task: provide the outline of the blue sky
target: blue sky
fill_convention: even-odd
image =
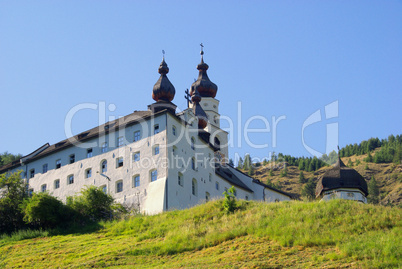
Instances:
[[[145,110],[153,101],[151,97],[152,88],[159,76],[157,71],[164,49],[170,70],[168,77],[177,90],[173,101],[181,110],[186,108],[184,93],[198,76],[196,66],[200,61],[200,43],[204,43],[204,60],[209,65],[208,76],[218,87],[221,114],[231,118],[235,124],[244,127],[247,120],[254,116],[260,117],[251,121],[249,128],[265,128],[262,117],[270,123],[270,132],[250,134],[249,139],[255,144],[269,144],[265,148],[257,149],[247,144],[243,134],[239,144],[238,128],[232,135],[236,143],[229,149],[230,155],[250,153],[254,157],[264,157],[273,151],[298,156],[312,156],[302,142],[302,127],[311,114],[320,109],[322,120],[304,128],[305,144],[319,152],[326,152],[328,123],[337,126],[338,143],[341,147],[373,137],[385,138],[390,134],[401,134],[402,72],[402,1],[0,1],[0,88],[1,92],[0,121],[0,152],[28,154],[47,142],[52,144],[65,139],[64,120],[69,110],[82,103],[116,105],[113,111],[107,110],[106,118],[126,115],[136,110]],[[98,111],[86,109],[75,114],[72,124],[73,133],[79,133],[98,125]],[[337,116],[325,119],[325,106],[338,101]],[[277,124],[275,140],[273,133],[273,116],[277,119],[282,116],[287,117]],[[238,102],[242,102],[241,120],[238,119]]]

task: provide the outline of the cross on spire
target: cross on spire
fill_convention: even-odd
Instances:
[[[188,109],[191,102],[192,105],[191,96],[188,89],[186,89],[184,97],[187,101]]]
[[[203,49],[204,46],[201,42],[200,44],[201,50],[200,54],[203,55],[204,54]]]

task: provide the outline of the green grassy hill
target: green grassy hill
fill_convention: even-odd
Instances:
[[[348,165],[349,160],[354,164],[350,166],[358,171],[366,180],[367,182],[374,176],[378,184],[380,192],[380,202],[384,205],[389,204],[402,206],[402,164],[397,165],[393,163],[366,163],[363,159],[367,157],[367,154],[357,156],[355,155],[348,157],[341,158],[345,165]],[[288,171],[287,176],[282,177],[281,173],[284,168],[283,163],[274,164],[269,163],[265,166],[260,166],[256,168],[254,177],[264,183],[266,182],[268,178],[276,185],[280,185],[282,190],[289,193],[297,199],[301,199],[301,191],[304,184],[299,182],[299,175],[300,171],[297,166],[288,166]],[[313,178],[316,183],[318,179],[330,166],[327,166],[313,172],[309,172],[303,171],[305,179]],[[271,169],[272,171],[272,176],[268,176]],[[378,148],[376,151],[380,150],[382,148]]]
[[[146,268],[150,267],[179,268],[371,268],[396,268],[402,264],[402,209],[362,204],[356,202],[339,200],[328,202],[297,202],[267,203],[239,201],[239,210],[232,214],[226,214],[222,208],[222,200],[210,202],[187,210],[167,212],[153,216],[136,216],[126,220],[104,223],[100,223],[96,230],[54,235],[50,236],[51,232],[42,232],[36,233],[49,236],[21,240],[22,237],[35,237],[34,232],[20,233],[12,237],[4,237],[0,239],[0,268],[89,268],[93,267]]]

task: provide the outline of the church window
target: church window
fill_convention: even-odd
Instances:
[[[159,126],[157,123],[154,127],[154,134],[158,134],[159,132]]]
[[[196,170],[195,159],[196,158],[192,158],[191,161],[191,168],[194,170]]]
[[[48,185],[45,184],[41,185],[41,192],[46,192],[47,186]]]
[[[151,182],[158,180],[157,179],[157,170],[152,170],[150,173],[151,178]]]
[[[134,142],[139,141],[141,136],[141,132],[139,131],[135,131],[134,134]]]
[[[158,155],[159,153],[159,145],[155,145],[154,148],[153,153],[154,155]]]
[[[117,142],[117,147],[119,147],[123,146],[124,139],[123,136],[119,136],[121,137],[118,137]]]
[[[71,164],[75,162],[75,154],[71,154],[69,157],[69,163]]]
[[[67,184],[69,185],[74,183],[74,175],[69,175],[67,178]]]
[[[208,202],[210,200],[210,196],[209,192],[206,192],[205,195],[206,202]]]
[[[60,180],[58,179],[57,178],[54,182],[54,189],[56,189],[60,188]]]
[[[108,151],[108,143],[106,142],[104,142],[101,147],[101,152],[104,153]]]
[[[33,178],[35,174],[35,169],[31,169],[30,172],[30,178]]]
[[[140,185],[140,175],[137,175],[133,176],[133,187],[139,187]]]
[[[192,194],[195,196],[197,196],[198,189],[196,188],[198,187],[197,184],[197,180],[193,178],[192,181]]]
[[[107,172],[107,161],[105,160],[103,160],[101,164],[101,169],[102,173]]]
[[[92,148],[88,148],[87,151],[87,158],[89,158],[93,156],[93,149]]]
[[[140,161],[140,152],[136,152],[133,154],[133,158],[134,162],[136,162]]]
[[[123,161],[123,157],[120,157],[116,159],[116,167],[118,168],[123,166],[124,162]]]
[[[183,186],[183,182],[184,184],[183,179],[183,174],[182,173],[178,173],[178,185]]]
[[[119,193],[123,191],[123,182],[124,181],[120,180],[116,182],[116,193]]]
[[[173,146],[173,150],[172,151],[174,156],[177,155],[177,147],[175,146]]]
[[[193,136],[191,139],[191,147],[194,151],[195,149],[195,139]]]
[[[59,160],[56,160],[56,169],[59,169],[61,166],[61,159],[57,159]]]
[[[92,174],[92,170],[93,169],[90,168],[86,169],[85,174],[85,178],[90,178]]]
[[[46,173],[48,170],[48,164],[46,163],[47,164],[43,164],[42,169],[43,167],[43,173]]]
[[[219,181],[218,183],[216,180],[215,185],[216,190],[219,190]]]
[[[174,126],[172,126],[172,133],[175,137],[176,135],[176,127]]]

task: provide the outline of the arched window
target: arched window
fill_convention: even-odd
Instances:
[[[191,137],[191,149],[194,150],[195,150],[195,138],[193,137]]]
[[[198,195],[198,191],[197,186],[198,188],[197,184],[197,180],[193,178],[192,181],[192,193],[195,197],[196,196]]]
[[[219,181],[218,183],[216,180],[215,185],[216,190],[219,190]]]
[[[107,160],[103,160],[101,163],[101,169],[102,173],[107,172]]]
[[[183,181],[183,174],[179,172],[178,175],[178,185],[183,186],[184,182]]]
[[[210,195],[209,192],[206,192],[205,197],[207,203],[210,199]]]
[[[191,166],[193,170],[196,170],[195,160],[194,156],[191,160]]]

